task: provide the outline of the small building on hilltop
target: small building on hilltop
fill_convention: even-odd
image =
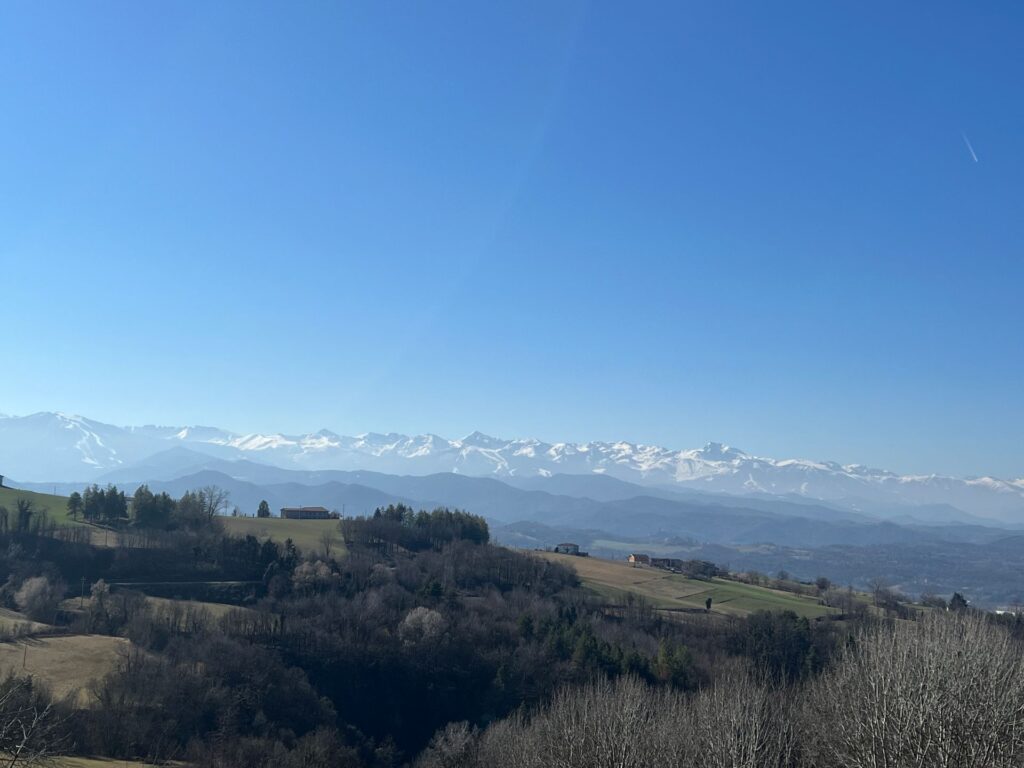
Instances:
[[[573,555],[580,555],[579,545],[574,543],[560,543],[554,547],[553,551],[557,553]]]
[[[305,507],[285,507],[280,510],[280,517],[288,519],[324,520],[332,518],[332,512],[321,506],[307,506]]]
[[[651,565],[651,559],[649,555],[640,553],[632,553],[627,557],[628,562],[634,565]]]

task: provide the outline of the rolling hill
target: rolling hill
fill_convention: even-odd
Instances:
[[[679,574],[645,566],[635,567],[624,562],[591,557],[579,557],[549,553],[538,553],[540,557],[569,566],[575,570],[584,584],[600,594],[615,601],[621,601],[626,592],[641,596],[654,608],[670,611],[704,611],[707,597],[712,599],[712,612],[734,616],[744,616],[759,610],[791,610],[799,615],[814,618],[836,612],[818,603],[816,599],[778,590],[717,578],[706,580],[691,579]]]
[[[80,524],[80,521],[71,520],[67,512],[67,498],[63,496],[24,490],[2,487],[0,491],[0,505],[12,513],[16,507],[17,500],[22,498],[30,500],[33,504],[34,509],[38,512],[46,512],[49,519],[61,525]]]

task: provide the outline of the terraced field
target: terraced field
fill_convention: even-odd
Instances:
[[[758,610],[791,610],[799,615],[814,618],[834,613],[834,609],[820,605],[814,599],[790,593],[717,578],[706,581],[693,579],[659,569],[642,566],[635,567],[624,562],[543,552],[536,555],[574,568],[586,586],[612,600],[620,601],[627,592],[644,597],[653,607],[664,610],[704,610],[707,597],[712,597],[712,613],[743,616]]]

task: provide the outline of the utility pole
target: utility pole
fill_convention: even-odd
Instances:
[[[85,579],[84,575],[81,579],[81,589],[80,608],[84,608],[84,603],[85,583]]]

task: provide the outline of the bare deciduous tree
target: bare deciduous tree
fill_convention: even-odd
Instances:
[[[334,530],[330,530],[328,531],[323,531],[319,537],[320,551],[323,558],[330,559],[332,553],[336,542]]]
[[[727,673],[717,685],[691,697],[662,688],[652,687],[635,678],[595,682],[581,688],[564,688],[549,704],[529,718],[518,715],[495,724],[482,734],[473,749],[464,748],[469,766],[511,768],[636,768],[658,766],[685,768],[776,768],[788,764],[792,742],[779,695],[753,682],[741,669]]]
[[[807,765],[852,768],[883,766],[956,766],[960,768],[1007,768],[1024,764],[1024,662],[1020,648],[1003,629],[991,625],[983,615],[960,614],[952,615],[935,614],[910,623],[902,621],[865,630],[832,669],[810,687],[802,719]]]
[[[229,493],[224,489],[214,485],[210,485],[200,489],[199,494],[205,514],[211,519],[215,517],[228,507],[229,499]]]
[[[36,689],[32,681],[8,676],[0,685],[0,766],[7,768],[25,767],[49,764],[49,758],[59,750],[60,742],[57,732],[57,720],[48,696]]]
[[[757,684],[742,668],[737,667],[719,678],[714,685],[693,697],[685,714],[685,766],[706,766],[710,768],[780,768],[789,765],[793,742],[793,735],[783,695],[766,685]]]
[[[461,768],[471,761],[475,748],[476,732],[466,721],[449,724],[435,734],[428,746],[416,761],[415,768]]]
[[[447,623],[443,615],[437,611],[423,606],[419,606],[410,610],[399,625],[398,630],[400,638],[406,643],[413,644],[435,641],[444,633]]]
[[[15,594],[14,599],[20,610],[34,620],[52,622],[64,592],[63,584],[51,582],[46,576],[38,576],[26,579]]]

